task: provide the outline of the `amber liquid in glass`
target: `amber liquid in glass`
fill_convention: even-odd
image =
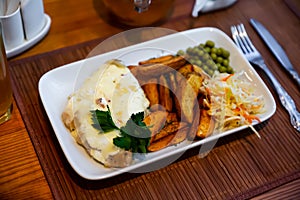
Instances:
[[[11,86],[10,79],[8,71],[8,68],[6,56],[4,46],[2,38],[0,36],[0,46],[1,50],[0,55],[0,125],[10,119],[11,115],[11,107],[13,98],[12,94],[12,90]],[[0,30],[1,32],[1,28]]]

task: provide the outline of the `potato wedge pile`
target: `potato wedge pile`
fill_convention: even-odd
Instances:
[[[208,136],[213,132],[214,126],[214,119],[208,114],[209,104],[209,95],[202,87],[203,80],[211,78],[199,67],[191,64],[182,56],[168,55],[143,61],[140,61],[138,65],[134,66],[128,66],[132,73],[138,80],[150,103],[150,113],[145,117],[144,121],[150,129],[152,135],[148,149],[150,151],[157,151],[168,146],[175,145],[187,139],[191,141],[197,138],[204,138]]]

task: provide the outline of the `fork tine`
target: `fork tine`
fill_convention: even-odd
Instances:
[[[237,34],[238,35],[236,27],[233,25],[232,27],[231,25],[231,30],[232,36],[236,44],[239,48],[241,48],[239,42],[237,38]]]
[[[247,49],[245,48],[243,43],[241,39],[238,31],[236,26],[231,26],[231,28],[232,36],[236,44],[239,48],[240,49],[241,49],[243,53],[246,53],[247,51]]]
[[[240,35],[241,33],[244,39],[245,43],[247,43],[246,47],[247,46],[248,48],[247,49],[251,51],[249,52],[257,51],[249,37],[247,33],[243,24],[240,24],[239,28],[240,30]]]
[[[238,26],[237,24],[237,29],[240,37],[245,49],[247,50],[243,53],[248,53],[252,52],[252,50],[248,43],[248,42],[245,38],[245,30],[243,24],[239,24]]]

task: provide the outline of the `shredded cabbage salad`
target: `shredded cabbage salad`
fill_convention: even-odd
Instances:
[[[254,89],[253,84],[249,79],[244,71],[233,74],[221,73],[216,72],[211,79],[205,81],[204,85],[204,89],[209,97],[207,104],[209,107],[209,114],[214,117],[216,121],[216,125],[217,131],[225,131],[237,127],[244,125],[250,126],[259,137],[259,135],[251,125],[253,121],[261,122],[257,115],[264,112],[264,104],[265,104],[263,96],[258,96],[254,93]]]

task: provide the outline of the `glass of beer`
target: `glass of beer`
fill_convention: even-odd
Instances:
[[[1,48],[0,57],[0,124],[1,124],[7,121],[11,118],[11,112],[13,96],[12,95],[12,89],[9,75],[8,66],[5,49],[2,36],[2,31],[1,22],[0,24],[0,50]]]

